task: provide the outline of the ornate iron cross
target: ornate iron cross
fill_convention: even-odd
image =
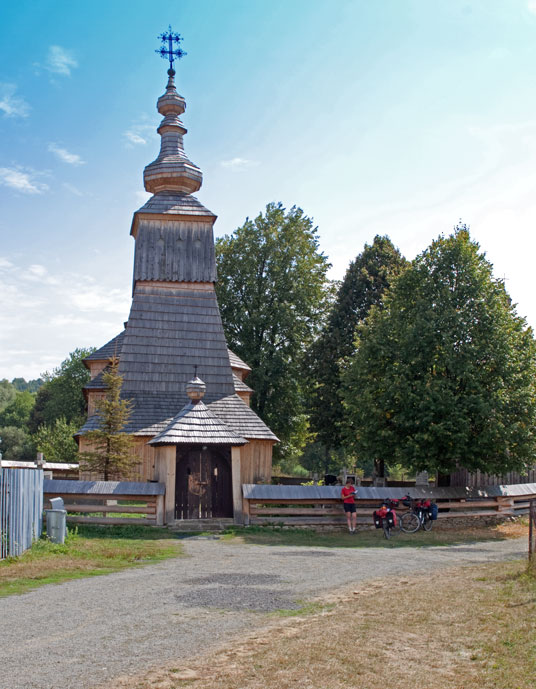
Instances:
[[[187,53],[180,48],[180,42],[182,39],[178,33],[173,33],[171,26],[169,26],[168,31],[163,33],[158,37],[162,42],[162,47],[154,51],[160,54],[162,58],[169,60],[170,66],[170,71],[173,71],[173,63],[174,59],[180,59],[187,54]],[[176,47],[174,50],[174,43]]]

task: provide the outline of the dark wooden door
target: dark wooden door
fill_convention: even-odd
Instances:
[[[231,465],[230,448],[214,448],[198,446],[191,446],[186,448],[177,448],[176,483],[176,506],[175,515],[177,519],[199,519],[229,517],[233,516]]]

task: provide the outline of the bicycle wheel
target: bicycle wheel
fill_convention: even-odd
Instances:
[[[382,520],[382,524],[384,536],[387,540],[389,540],[391,535],[390,530],[390,526],[389,522],[387,518],[383,518]]]
[[[429,531],[431,530],[433,526],[433,522],[431,518],[426,513],[423,517],[422,526],[425,531]]]
[[[408,533],[414,533],[419,529],[420,525],[420,521],[416,514],[411,512],[407,512],[400,517],[400,527],[403,532]]]

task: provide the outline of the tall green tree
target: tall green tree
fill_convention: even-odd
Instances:
[[[24,378],[20,377],[19,378],[15,378],[10,382],[16,389],[21,392],[26,391],[33,393],[37,392],[37,391],[44,381],[40,378],[27,381]]]
[[[391,464],[398,464],[415,469],[451,473],[457,466],[499,474],[511,470],[522,470],[536,461],[536,348],[531,330],[517,314],[501,282],[493,278],[491,265],[471,238],[467,226],[461,225],[447,238],[439,237],[400,277],[386,298],[383,309],[373,308],[368,320],[359,330],[358,348],[346,374],[345,400],[349,413],[348,435],[358,454],[371,459],[384,458]]]
[[[113,358],[103,374],[103,382],[106,387],[104,398],[95,402],[96,413],[99,418],[99,428],[88,432],[84,436],[85,440],[93,449],[79,453],[79,460],[84,469],[101,474],[105,480],[118,479],[128,477],[130,470],[140,459],[132,453],[132,436],[123,431],[130,417],[132,404],[130,400],[121,399],[120,395],[123,379],[118,370],[119,362],[118,358]]]
[[[93,352],[95,348],[77,348],[51,373],[43,373],[44,384],[38,389],[35,405],[30,416],[29,427],[31,432],[35,433],[42,424],[53,426],[57,419],[63,418],[67,421],[82,425],[86,411],[86,403],[83,393],[83,387],[90,379],[89,370],[83,365],[83,359]]]
[[[17,392],[15,397],[12,402],[5,407],[0,413],[0,426],[13,426],[27,430],[28,425],[31,413],[35,403],[35,396],[27,391],[22,392]]]
[[[271,203],[253,220],[249,219],[231,235],[216,240],[216,254],[219,279],[216,289],[228,345],[253,368],[247,382],[253,389],[252,407],[280,438],[282,443],[276,450],[276,458],[297,454],[308,438],[307,424],[301,382],[304,353],[317,334],[326,312],[329,292],[326,274],[329,267],[328,260],[319,249],[317,229],[300,208],[293,207],[288,211],[280,204]]]
[[[68,422],[62,417],[56,420],[52,426],[41,425],[33,437],[34,442],[38,451],[43,453],[46,462],[69,463],[78,462],[78,449],[77,444],[73,437],[79,427],[77,423],[73,422]]]
[[[355,333],[357,326],[365,321],[372,306],[380,305],[385,291],[408,264],[388,237],[376,235],[371,245],[366,244],[363,250],[351,263],[340,286],[325,326],[317,340],[313,344],[307,356],[309,388],[308,398],[310,414],[311,429],[324,450],[324,467],[327,472],[333,463],[330,454],[334,453],[335,461],[341,464],[341,449],[345,445],[342,433],[343,417],[341,370],[342,363],[355,352]]]
[[[0,411],[3,409],[15,399],[16,394],[17,390],[7,379],[2,379],[4,380],[0,380]]]
[[[36,451],[31,437],[24,429],[16,426],[4,426],[0,428],[0,451],[4,460],[15,461],[31,461],[35,459]]]

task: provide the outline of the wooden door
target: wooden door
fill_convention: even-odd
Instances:
[[[177,448],[176,485],[176,503],[175,518],[180,519],[199,519],[233,517],[232,487],[231,472],[231,454],[229,448],[211,448],[203,446],[191,446],[186,448]]]

